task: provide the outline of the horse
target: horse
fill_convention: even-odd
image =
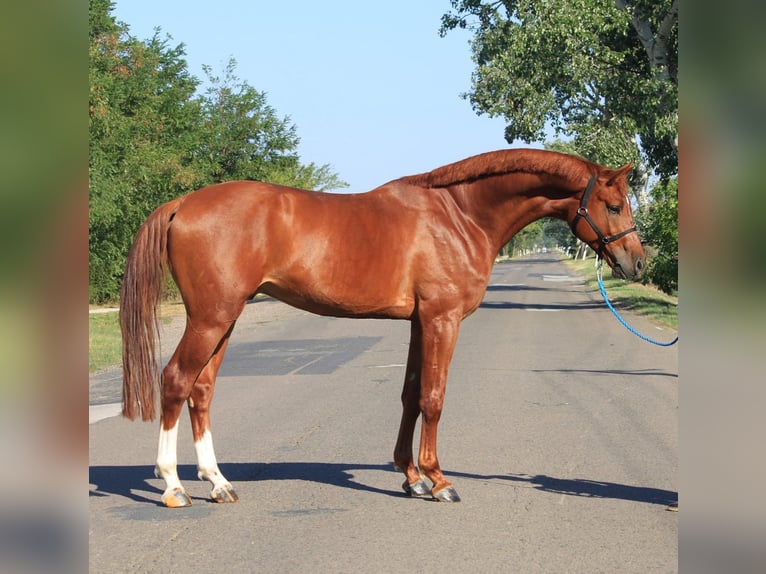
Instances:
[[[248,301],[260,292],[311,313],[340,317],[410,320],[410,342],[401,396],[402,416],[393,455],[394,464],[406,476],[402,487],[408,495],[456,503],[461,497],[439,467],[436,444],[448,373],[461,322],[481,304],[498,251],[524,226],[545,216],[567,220],[573,233],[609,264],[615,276],[631,280],[639,279],[645,266],[645,254],[633,220],[627,182],[631,163],[614,170],[572,155],[533,149],[508,149],[473,156],[426,173],[399,178],[363,194],[338,194],[310,191],[253,181],[227,182],[205,187],[159,206],[140,227],[128,256],[121,291],[120,322],[123,340],[123,416],[129,419],[155,420],[157,389],[161,389],[159,443],[155,474],[166,482],[161,501],[167,508],[192,505],[178,477],[176,452],[179,417],[185,402],[189,407],[199,478],[211,482],[211,500],[234,503],[239,497],[218,467],[214,451],[209,412],[216,380],[234,325]],[[157,309],[169,271],[180,292],[186,312],[186,327],[178,346],[160,375],[155,346],[158,335]],[[417,417],[422,417],[417,465],[412,452]]]

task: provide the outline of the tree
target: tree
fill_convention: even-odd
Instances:
[[[299,142],[296,126],[292,124],[289,117],[279,118],[274,108],[267,103],[266,95],[236,77],[236,60],[231,58],[225,68],[222,77],[214,75],[211,66],[204,66],[208,87],[200,101],[202,113],[202,141],[199,148],[195,153],[215,183],[234,180],[259,180],[313,190],[339,189],[349,185],[332,172],[329,164],[319,167],[314,164],[302,165],[297,150]]]
[[[676,177],[666,182],[659,182],[652,189],[651,195],[653,200],[649,208],[642,213],[637,223],[646,242],[657,251],[649,260],[645,278],[667,293],[671,294],[678,290],[678,230],[677,226],[678,212],[678,181]]]
[[[296,151],[299,141],[295,127],[288,118],[280,118],[266,100],[266,95],[236,78],[234,59],[226,67],[223,78],[217,78],[206,68],[209,83],[204,95],[196,93],[201,82],[188,72],[183,44],[172,47],[169,38],[161,38],[158,30],[145,42],[131,36],[127,25],[116,21],[111,13],[115,4],[108,0],[90,0],[89,29],[89,281],[91,302],[114,300],[118,295],[126,256],[138,228],[152,210],[162,203],[206,185],[231,179],[255,179],[310,189],[334,189],[347,186],[328,165],[302,164]]]
[[[102,0],[92,0],[90,4],[89,91],[89,270],[90,299],[98,301],[115,298],[118,292],[126,254],[136,229],[151,210],[164,201],[182,193],[204,178],[194,171],[188,157],[198,125],[199,107],[193,98],[198,82],[187,71],[182,45],[172,48],[156,35],[145,43],[129,36],[127,25],[116,22],[111,14],[114,3]]]
[[[677,234],[677,221],[669,216],[677,208],[669,194],[658,193],[678,172],[678,0],[452,0],[452,11],[442,17],[441,34],[460,27],[473,31],[472,48],[476,65],[468,98],[477,113],[502,117],[507,121],[505,136],[509,143],[543,141],[549,128],[570,139],[562,151],[575,152],[601,164],[617,167],[629,161],[635,166],[629,182],[637,198],[637,220],[652,222],[642,227],[642,238],[659,249],[657,260],[650,263],[649,275],[663,289],[673,288],[678,251],[667,238]],[[660,179],[660,187],[655,186],[650,203],[648,189],[654,172]]]
[[[265,93],[258,91],[235,76],[236,61],[231,58],[225,68],[223,77],[214,76],[210,66],[203,66],[208,85],[204,96],[201,100],[202,112],[202,141],[198,153],[215,183],[234,180],[265,180],[270,172],[276,171],[299,160],[295,151],[299,142],[295,126],[290,123],[289,118],[279,118],[273,108],[268,105]]]
[[[554,218],[546,218],[542,220],[544,224],[544,240],[543,245],[548,248],[552,248],[557,246],[563,248],[574,248],[577,242],[577,238],[573,235],[569,226],[566,221]]]
[[[601,163],[617,166],[631,160],[639,169],[633,184],[646,182],[646,173],[641,173],[641,159],[645,160],[649,168],[665,179],[677,173],[677,78],[678,0],[492,0],[452,0],[453,11],[442,17],[441,35],[455,28],[470,28],[474,33],[472,48],[476,68],[468,97],[477,113],[506,118],[506,141],[544,141],[547,127],[552,126],[556,133],[573,137],[580,152]]]
[[[511,240],[511,251],[514,255],[520,252],[530,251],[541,246],[543,231],[543,221],[537,220],[524,227]]]

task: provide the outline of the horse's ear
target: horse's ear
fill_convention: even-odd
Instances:
[[[621,177],[625,177],[629,174],[633,167],[631,161],[623,166],[615,170],[611,170],[611,173],[607,182],[607,186],[611,186],[617,179]]]

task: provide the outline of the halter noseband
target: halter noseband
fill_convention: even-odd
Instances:
[[[603,253],[607,244],[617,240],[637,230],[635,225],[617,234],[608,237],[604,235],[589,215],[587,204],[594,187],[596,180],[596,175],[592,175],[589,181],[581,199],[580,204],[574,219],[572,220],[571,227],[576,236],[576,229],[580,219],[584,219],[590,226],[597,235],[600,244],[597,253],[599,257],[603,257]]]

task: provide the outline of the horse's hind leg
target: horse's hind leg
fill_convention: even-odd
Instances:
[[[179,418],[184,402],[191,396],[193,387],[231,329],[232,322],[214,324],[203,328],[199,324],[193,327],[188,321],[186,330],[173,356],[163,371],[162,379],[161,414],[158,452],[155,473],[166,481],[166,488],[162,496],[162,503],[169,507],[181,507],[191,505],[191,501],[180,482],[177,472],[177,439]]]
[[[413,440],[416,423],[420,413],[419,405],[422,357],[422,332],[418,319],[413,319],[411,325],[411,337],[404,384],[401,396],[402,406],[402,417],[399,431],[394,451],[394,463],[405,475],[405,481],[402,485],[403,490],[412,496],[419,497],[430,496],[430,489],[425,483],[422,476],[415,464],[413,454]]]
[[[213,396],[217,373],[221,364],[231,333],[230,329],[194,384],[191,394],[188,400],[188,404],[198,465],[198,478],[210,481],[212,485],[210,496],[215,502],[236,502],[238,497],[232,486],[220,471],[214,452],[209,413],[210,406]]]

